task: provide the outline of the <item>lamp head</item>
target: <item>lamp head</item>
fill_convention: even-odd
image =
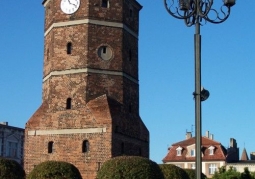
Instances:
[[[200,92],[201,97],[201,101],[203,101],[207,100],[210,95],[209,91],[202,87],[201,88],[201,94]]]
[[[179,6],[180,10],[184,11],[188,11],[190,8],[190,1],[192,0],[179,0]]]
[[[235,5],[236,0],[223,0],[225,6],[230,7],[234,5]]]

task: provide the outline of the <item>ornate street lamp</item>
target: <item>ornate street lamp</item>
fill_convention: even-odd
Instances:
[[[236,0],[223,0],[223,4],[221,7],[219,12],[212,7],[213,3],[213,0],[164,0],[164,4],[167,11],[170,15],[174,17],[179,19],[183,19],[185,23],[188,27],[195,25],[194,43],[195,47],[195,90],[194,94],[195,102],[195,119],[196,151],[196,179],[201,179],[202,166],[201,159],[201,102],[207,99],[210,93],[207,91],[208,96],[205,99],[203,92],[201,89],[201,44],[200,25],[208,22],[218,24],[223,22],[229,17],[231,8],[235,4]]]

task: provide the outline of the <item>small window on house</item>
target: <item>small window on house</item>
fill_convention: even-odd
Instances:
[[[208,165],[209,171],[210,176],[211,175],[215,174],[215,173],[217,170],[217,165],[214,163]]]
[[[182,150],[183,148],[179,146],[176,150],[177,152],[177,156],[181,156],[182,154]]]
[[[209,149],[209,155],[214,155],[214,151],[215,147],[213,146],[211,146],[207,149]]]
[[[71,109],[71,105],[72,99],[71,98],[67,98],[66,103],[66,109]]]
[[[73,43],[69,42],[67,44],[67,54],[71,54],[72,52],[72,44]]]
[[[196,164],[194,163],[193,162],[190,166],[191,169],[195,169],[196,168]]]
[[[191,149],[190,154],[191,157],[195,157],[195,149]]]
[[[85,153],[89,151],[89,144],[88,140],[84,140],[82,144],[82,153]]]
[[[48,153],[53,153],[53,146],[54,142],[52,141],[51,140],[48,144]]]
[[[108,8],[109,8],[109,0],[102,0],[102,2],[101,7]]]

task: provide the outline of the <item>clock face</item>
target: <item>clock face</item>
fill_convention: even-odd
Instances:
[[[77,11],[80,5],[80,0],[61,0],[61,2],[60,6],[62,11],[67,14],[71,14]]]

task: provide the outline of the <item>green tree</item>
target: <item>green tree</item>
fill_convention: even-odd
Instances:
[[[2,158],[0,158],[0,179],[24,179],[25,177],[25,172],[22,167],[19,163],[13,160]]]
[[[248,168],[249,167],[245,167],[244,170],[243,174],[242,172],[241,175],[240,179],[252,179],[252,177]]]
[[[73,165],[69,163],[60,161],[45,161],[47,162],[43,162],[38,165],[31,171],[27,177],[27,179],[82,179],[82,178],[78,169]]]
[[[235,171],[233,167],[230,167],[227,171],[225,167],[221,167],[217,173],[216,171],[212,178],[213,179],[242,179],[240,178],[241,176],[240,172]]]
[[[159,165],[162,172],[163,172],[164,176],[165,179],[189,179],[189,175],[184,171],[185,170],[181,168],[171,164],[161,164]]]
[[[98,172],[97,175],[97,179],[164,179],[163,175],[158,165],[154,162],[146,158],[141,157],[137,156],[122,156],[118,157],[112,158],[104,163],[101,168]]]
[[[196,170],[194,169],[182,169],[188,174],[189,178],[190,179],[196,179]],[[201,174],[201,179],[206,179],[206,175],[202,173]]]

